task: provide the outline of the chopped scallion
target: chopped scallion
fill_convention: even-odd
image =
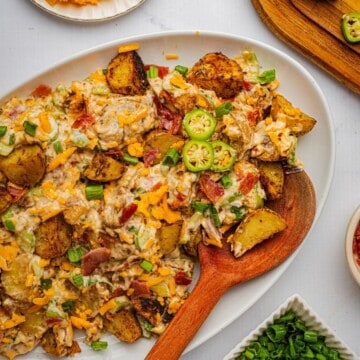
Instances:
[[[6,134],[7,130],[7,126],[0,126],[0,137],[2,137]]]
[[[187,75],[188,71],[188,67],[183,66],[181,65],[177,65],[176,67],[175,65],[175,70],[185,77]]]
[[[52,280],[50,279],[41,278],[40,281],[40,288],[43,290],[47,290],[51,288],[52,284]]]
[[[137,157],[129,155],[128,153],[124,151],[123,154],[122,160],[132,165],[135,165],[139,163],[139,159]]]
[[[13,221],[6,219],[3,222],[5,227],[6,227],[7,230],[11,231],[15,231],[15,225]]]
[[[24,131],[29,135],[33,137],[35,136],[36,129],[38,125],[35,124],[29,121],[25,120],[23,123]]]
[[[226,174],[221,177],[220,181],[224,188],[227,189],[231,187],[232,183],[232,181],[229,175]]]
[[[96,351],[105,350],[107,349],[108,343],[105,341],[95,341],[91,342],[91,348]]]
[[[233,111],[233,107],[232,103],[227,101],[228,102],[225,102],[215,109],[215,113],[217,117],[220,117],[227,114],[231,113]]]
[[[214,205],[210,204],[209,206],[210,216],[214,224],[217,228],[221,227],[221,221],[217,210]]]
[[[209,204],[208,203],[204,203],[199,201],[194,201],[191,203],[191,207],[196,211],[203,213],[209,208]]]
[[[57,155],[58,154],[60,153],[64,150],[63,149],[62,145],[60,141],[56,141],[53,143],[53,147]]]
[[[258,75],[258,81],[259,81],[261,85],[267,84],[276,79],[276,74],[275,69],[270,69],[272,70],[267,70],[263,72]]]
[[[143,260],[140,264],[141,267],[147,272],[151,272],[153,268],[154,265],[150,262],[146,260]]]
[[[177,152],[175,148],[170,148],[165,155],[163,160],[163,164],[167,166],[171,167],[176,165],[178,161],[180,156],[178,152]]]
[[[84,253],[84,251],[82,248],[78,247],[68,248],[67,254],[69,261],[73,263],[76,263],[80,261],[81,257]]]
[[[103,195],[103,185],[90,185],[85,188],[85,193],[87,200],[94,200],[101,199]]]
[[[237,221],[241,221],[245,216],[247,212],[247,211],[245,206],[236,207],[238,206],[231,206],[230,210],[235,216],[235,220]]]
[[[158,76],[158,68],[156,66],[150,65],[149,69],[147,71],[147,77],[151,79],[153,78],[157,78]]]
[[[83,275],[81,274],[75,274],[77,275],[73,275],[72,278],[73,283],[78,287],[82,286],[84,282]]]
[[[68,300],[61,304],[63,311],[68,312],[69,312],[73,311],[74,307],[74,301],[70,300]]]
[[[16,140],[15,134],[13,132],[9,137],[9,145],[14,145]]]

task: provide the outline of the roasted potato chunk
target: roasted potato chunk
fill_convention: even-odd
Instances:
[[[172,224],[163,224],[159,230],[158,229],[159,241],[160,251],[164,254],[168,254],[175,250],[180,238],[180,234],[182,226],[182,221],[181,223],[180,221]]]
[[[102,153],[97,153],[93,158],[89,166],[85,170],[84,174],[88,179],[100,182],[106,182],[118,179],[120,178],[125,168],[122,163]]]
[[[165,132],[159,132],[155,131],[150,133],[145,142],[144,153],[146,153],[152,149],[158,149],[160,153],[154,160],[153,164],[159,164],[169,149],[176,143],[183,141],[181,137]]]
[[[10,181],[17,185],[24,187],[32,187],[41,180],[45,172],[46,160],[44,152],[40,146],[36,144],[29,145],[21,145],[13,150],[7,157],[0,157],[0,169]]]
[[[63,255],[71,245],[72,233],[72,227],[66,223],[62,214],[60,214],[42,223],[38,227],[35,232],[36,240],[35,249],[35,253],[43,258],[48,259],[54,258]]]
[[[149,86],[146,74],[142,60],[136,51],[130,51],[128,52],[120,53],[111,60],[107,68],[106,77],[109,86],[112,92],[124,95],[144,95]]]
[[[286,126],[290,128],[292,134],[299,136],[304,135],[312,130],[316,123],[315,119],[302,112],[299,108],[295,108],[290,101],[289,101],[281,95],[277,94],[274,98],[272,102],[271,111],[271,115],[273,119],[278,120],[282,120],[286,122]]]
[[[107,331],[108,331],[115,336],[120,340],[125,342],[132,343],[139,339],[142,335],[142,330],[138,320],[135,315],[131,310],[122,309],[116,313],[111,319],[104,319],[104,325]]]
[[[241,91],[243,82],[243,74],[240,65],[234,60],[229,58],[220,52],[213,53],[209,53],[202,57],[190,70],[187,76],[187,81],[200,87],[207,90],[213,90],[219,98],[230,98],[236,96]]]
[[[8,271],[3,271],[1,274],[1,280],[2,286],[6,294],[16,300],[26,302],[30,302],[33,295],[31,287],[27,287],[26,284],[27,275],[30,274],[30,270],[31,262],[33,257],[30,254],[24,253],[18,256],[10,263]]]
[[[12,198],[11,196],[6,190],[5,186],[0,185],[0,214],[3,212],[10,206]]]
[[[239,257],[256,245],[269,238],[276,233],[280,232],[286,228],[286,221],[277,213],[267,208],[260,208],[248,214],[236,229],[234,233],[228,237],[227,241],[231,243],[231,248],[235,257]]]
[[[283,168],[280,162],[266,162],[258,161],[258,167],[260,171],[260,180],[265,190],[268,200],[273,200],[278,199],[282,196],[284,181],[284,173]]]

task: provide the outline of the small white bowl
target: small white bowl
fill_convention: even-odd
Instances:
[[[275,320],[279,318],[290,310],[294,312],[299,318],[303,320],[306,326],[310,329],[318,331],[320,335],[325,336],[325,342],[330,348],[337,349],[342,360],[355,360],[360,358],[353,352],[339,339],[331,332],[329,328],[297,293],[289,298],[262,323],[245,338],[229,353],[222,360],[235,360],[244,350],[246,346],[255,341],[265,330],[269,325],[273,324]]]
[[[345,252],[348,265],[351,273],[356,282],[360,285],[360,266],[357,264],[355,255],[353,253],[353,237],[360,220],[360,205],[355,211],[352,216],[348,224],[345,241]]]

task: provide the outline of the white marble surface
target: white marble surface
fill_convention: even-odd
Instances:
[[[360,328],[360,289],[350,276],[344,254],[344,236],[349,218],[360,202],[360,163],[359,159],[360,147],[360,98],[273,35],[261,21],[255,11],[250,0],[184,0],[180,1],[162,0],[148,0],[136,10],[125,16],[102,23],[84,24],[65,21],[45,13],[33,5],[30,0],[0,0],[0,94],[4,94],[30,77],[57,62],[75,53],[106,42],[130,36],[169,30],[207,30],[224,32],[253,38],[267,43],[283,51],[296,59],[311,73],[322,89],[329,104],[333,119],[336,138],[336,159],[335,172],[328,200],[316,226],[295,260],[272,288],[243,315],[204,344],[182,356],[183,360],[222,359],[234,346],[287,298],[294,293],[300,294],[341,339],[356,353],[360,354],[359,332]]]

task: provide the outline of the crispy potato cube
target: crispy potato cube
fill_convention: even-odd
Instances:
[[[7,157],[0,157],[0,169],[10,181],[17,185],[24,187],[32,187],[41,180],[45,172],[46,160],[44,152],[40,146],[36,144],[29,145],[21,145],[13,150]]]
[[[40,224],[35,233],[36,238],[35,253],[43,258],[48,259],[54,258],[63,255],[71,245],[72,237],[72,226],[66,223],[62,214],[59,214]]]
[[[228,237],[228,241],[231,245],[231,249],[233,252],[235,257],[239,257],[256,245],[269,238],[273,235],[285,229],[287,225],[284,219],[277,213],[267,208],[260,208],[248,214],[236,229],[234,233]]]
[[[265,190],[268,200],[272,200],[279,199],[282,195],[283,191],[284,179],[284,173],[283,168],[280,162],[268,162],[258,161],[258,167],[260,171],[260,180]]]
[[[297,136],[301,136],[304,135],[312,130],[316,123],[315,119],[304,113],[299,109],[294,107],[291,102],[281,95],[276,94],[272,102],[271,111],[271,115],[274,120],[282,120],[286,122],[286,126],[291,129],[291,133]]]
[[[107,68],[106,77],[107,81],[112,92],[124,95],[144,95],[149,85],[142,60],[136,51],[130,51],[128,52],[120,53],[110,61]]]
[[[204,56],[197,62],[194,65],[190,70],[187,76],[187,81],[197,85],[201,88],[214,91],[218,97],[225,98],[230,98],[236,96],[241,91],[243,82],[243,74],[240,65],[234,60],[229,58],[220,52],[216,52],[212,53],[209,53]]]
[[[125,168],[122,163],[102,153],[97,153],[93,158],[89,166],[85,170],[84,174],[88,179],[100,182],[106,182],[118,179],[120,178]]]
[[[158,229],[159,241],[160,251],[164,254],[168,254],[175,250],[180,238],[180,234],[182,226],[182,221],[181,223],[180,221],[172,224],[163,224],[159,230]]]
[[[139,339],[142,335],[142,330],[138,320],[134,314],[131,310],[122,309],[113,316],[111,320],[106,318],[104,321],[104,325],[107,331],[108,331],[115,336],[120,340],[125,342],[132,343]]]

